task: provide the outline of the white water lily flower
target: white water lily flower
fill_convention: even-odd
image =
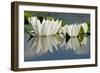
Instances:
[[[86,33],[88,32],[88,25],[85,23],[83,23],[81,24],[85,34]]]
[[[54,19],[51,20],[43,18],[43,21],[41,23],[40,20],[36,17],[29,17],[28,20],[31,25],[32,25],[33,29],[33,31],[34,31],[36,35],[41,36],[45,36],[54,35],[60,30],[62,21],[57,19],[55,22]]]
[[[80,29],[81,25],[79,24],[70,24],[72,25],[65,24],[67,25],[63,26],[61,30],[64,35],[66,35],[67,32],[71,37],[76,36],[78,36]]]

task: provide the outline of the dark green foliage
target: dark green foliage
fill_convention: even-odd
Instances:
[[[29,25],[28,18],[29,17],[33,16],[32,15],[32,13],[30,12],[25,11],[24,14],[24,24],[25,24]]]
[[[81,26],[78,36],[81,36],[79,35],[84,34],[84,31],[82,26]]]
[[[24,31],[27,32],[32,30],[33,29],[31,25],[25,24],[24,27]]]
[[[68,33],[66,33],[66,38],[70,38],[70,37]]]
[[[36,17],[39,19],[42,24],[43,18],[42,16],[41,16]]]
[[[66,34],[66,42],[68,42],[70,38],[69,34],[67,32]]]
[[[67,24],[63,21],[65,20],[62,20],[62,24],[61,25],[63,26]]]
[[[24,24],[28,24],[27,25],[29,24],[28,19],[25,15],[24,18]]]
[[[85,35],[84,34],[80,34],[80,36],[78,36],[78,39],[80,43],[81,43]]]
[[[89,28],[88,29],[88,33],[90,33],[90,21],[88,19],[87,22],[86,22]]]

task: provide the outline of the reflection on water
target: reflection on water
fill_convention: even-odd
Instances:
[[[24,40],[24,61],[36,61],[51,60],[56,60],[71,59],[83,59],[90,58],[90,36],[84,36],[81,40],[80,42],[80,38],[74,37],[68,39],[66,37],[56,36],[39,37],[32,37],[27,33],[25,33]],[[67,39],[67,41],[65,40]]]

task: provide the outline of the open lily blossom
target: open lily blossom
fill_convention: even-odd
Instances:
[[[78,36],[80,29],[81,25],[79,24],[72,24],[70,25],[66,24],[66,25],[61,28],[63,29],[61,29],[63,34],[66,35],[66,31],[71,37],[75,36]]]
[[[85,34],[86,33],[88,32],[88,27],[87,23],[83,23],[81,24],[82,26]]]
[[[39,17],[34,17],[36,16],[32,17],[29,17],[28,20],[31,25],[32,25],[33,29],[33,31],[34,31],[36,35],[41,36],[45,36],[54,35],[60,30],[62,21],[57,19],[58,20],[51,19],[51,20],[47,18],[43,18],[42,22],[37,18]]]

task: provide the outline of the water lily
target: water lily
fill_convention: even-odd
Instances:
[[[67,25],[63,26],[61,30],[64,35],[66,35],[67,32],[71,37],[76,36],[78,36],[81,25],[79,24],[70,24],[72,25],[65,24]]]
[[[51,20],[47,18],[43,18],[42,22],[38,17],[33,16],[35,17],[29,17],[28,20],[31,25],[32,25],[34,33],[39,36],[45,36],[54,35],[60,30],[62,21],[57,19],[58,20],[51,19]]]
[[[88,32],[88,27],[87,23],[83,23],[81,24],[85,34],[86,33]]]

